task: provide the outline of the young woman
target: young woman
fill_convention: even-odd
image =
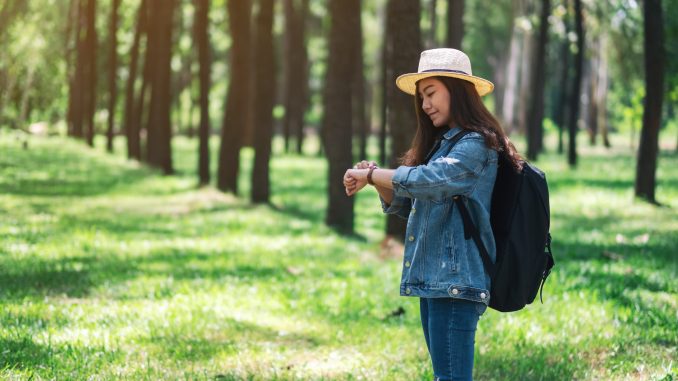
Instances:
[[[395,214],[408,220],[400,292],[402,296],[419,296],[422,327],[432,362],[435,380],[472,380],[472,375],[476,326],[489,302],[490,279],[484,268],[478,249],[472,241],[465,238],[461,216],[454,204],[454,197],[461,197],[481,233],[481,237],[491,257],[495,258],[495,245],[490,224],[490,203],[497,170],[498,154],[505,155],[514,166],[519,167],[519,156],[496,120],[483,104],[480,96],[490,93],[494,87],[491,82],[472,75],[469,58],[461,51],[453,49],[434,49],[422,52],[417,73],[404,74],[397,78],[396,85],[403,91],[414,96],[418,121],[417,130],[411,146],[401,159],[402,165],[395,169],[380,169],[372,162],[363,161],[345,172],[344,181],[347,195],[352,196],[369,184],[376,187],[385,213]],[[467,132],[454,144],[452,139],[463,130]]]

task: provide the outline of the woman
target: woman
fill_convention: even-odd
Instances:
[[[490,93],[494,87],[491,82],[472,75],[470,61],[463,52],[453,49],[435,49],[422,52],[417,73],[404,74],[397,78],[396,85],[403,91],[414,96],[418,123],[417,130],[411,146],[401,159],[402,165],[395,169],[380,169],[372,162],[363,161],[345,172],[344,181],[347,195],[352,196],[369,184],[376,186],[385,213],[395,214],[408,220],[400,292],[402,296],[419,296],[421,317],[425,340],[431,357],[435,380],[472,380],[475,334],[478,320],[489,304],[490,279],[484,268],[478,249],[472,241],[465,238],[461,216],[454,204],[454,197],[461,197],[481,233],[481,237],[491,257],[495,259],[495,245],[490,224],[490,203],[497,170],[498,154],[505,155],[514,166],[519,167],[519,156],[496,120],[483,104],[480,96]]]

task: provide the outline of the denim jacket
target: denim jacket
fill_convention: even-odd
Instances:
[[[485,146],[483,135],[473,132],[460,139],[450,152],[451,138],[462,129],[455,126],[444,134],[440,145],[427,164],[415,166],[401,166],[397,168],[393,177],[393,199],[390,205],[381,200],[384,212],[407,219],[407,226],[400,292],[402,296],[437,297],[447,297],[463,299],[489,304],[490,279],[484,268],[478,249],[472,239],[465,239],[462,219],[452,197],[461,195],[472,218],[481,233],[481,237],[491,258],[495,259],[495,244],[490,224],[490,208],[492,192],[497,172],[497,152]]]

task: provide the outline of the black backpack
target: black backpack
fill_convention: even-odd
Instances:
[[[533,302],[538,292],[543,291],[543,286],[554,264],[551,248],[549,195],[545,174],[536,167],[525,161],[522,162],[522,170],[517,172],[503,153],[499,153],[497,178],[493,190],[490,215],[492,229],[496,244],[496,263],[492,262],[478,232],[461,197],[457,195],[454,200],[461,213],[466,239],[473,239],[478,248],[485,268],[491,279],[490,307],[501,312],[516,311]],[[471,131],[460,131],[453,139],[452,146]]]

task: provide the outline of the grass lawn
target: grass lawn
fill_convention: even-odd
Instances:
[[[372,188],[357,195],[356,236],[342,237],[323,225],[326,196],[326,161],[319,157],[277,154],[272,162],[272,206],[255,206],[247,202],[251,150],[242,150],[241,198],[208,188],[196,188],[196,141],[174,138],[176,176],[165,176],[124,159],[123,140],[116,141],[117,155],[105,154],[101,140],[95,150],[69,139],[30,137],[25,150],[21,139],[6,132],[0,134],[0,379],[16,380],[203,379],[232,380],[431,380],[432,374],[420,326],[417,299],[399,297],[400,260],[382,252],[384,219]],[[613,149],[591,148],[582,139],[579,169],[569,170],[562,156],[548,152],[536,164],[547,172],[551,195],[553,249],[557,264],[544,290],[544,304],[535,304],[520,312],[505,314],[489,310],[481,319],[477,336],[475,380],[678,380],[678,156],[666,150],[659,157],[657,199],[665,205],[659,208],[633,199],[635,159],[625,139],[617,137]],[[219,142],[213,141],[212,153],[215,159]]]

